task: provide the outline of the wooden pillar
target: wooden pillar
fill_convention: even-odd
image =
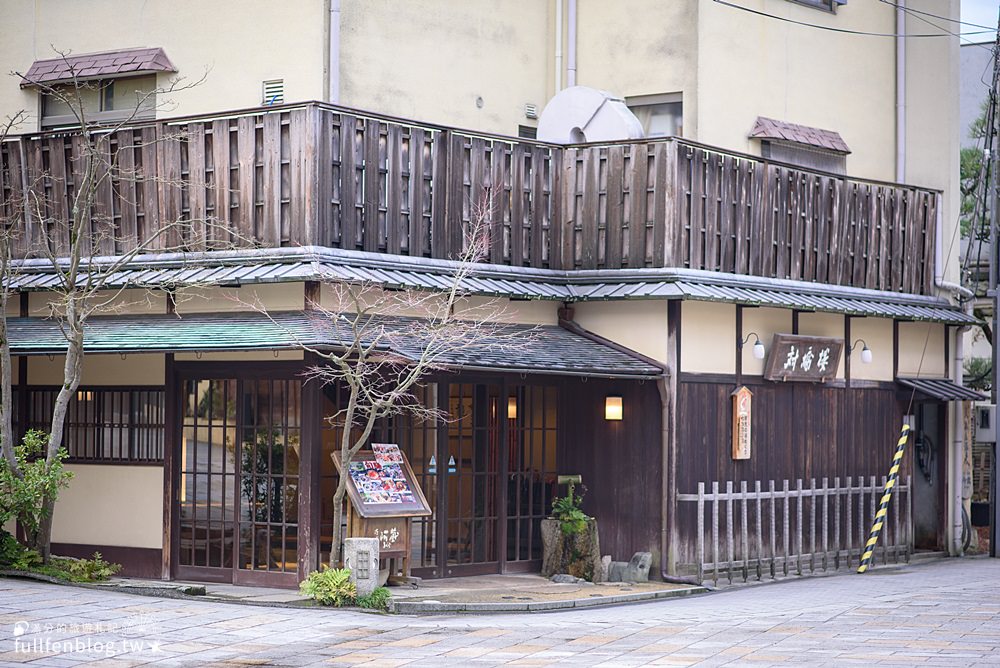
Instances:
[[[300,415],[302,430],[299,477],[298,526],[298,549],[299,578],[304,579],[310,572],[319,568],[322,558],[320,541],[321,531],[321,470],[323,403],[322,386],[316,380],[302,384]],[[304,366],[314,366],[321,361],[312,354],[308,352],[304,359]]]
[[[182,392],[183,388],[177,379],[173,353],[167,353],[165,357],[164,422],[163,484],[164,494],[163,519],[163,534],[161,576],[163,580],[171,580],[173,560],[178,548],[175,508],[177,503],[179,470],[182,463],[178,461],[178,438],[180,429]]]
[[[667,406],[662,418],[668,422],[664,427],[665,433],[661,464],[662,510],[665,528],[662,542],[661,573],[667,575],[676,575],[677,571],[679,540],[680,535],[677,517],[677,461],[679,449],[677,426],[677,398],[680,386],[681,362],[681,301],[672,300],[668,302],[667,327],[667,365],[669,376],[664,382]]]

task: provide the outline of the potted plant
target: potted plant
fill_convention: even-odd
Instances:
[[[602,579],[601,559],[596,519],[587,515],[582,509],[582,501],[586,488],[581,485],[581,490],[577,493],[574,483],[569,483],[566,497],[558,497],[553,500],[551,517],[541,521],[541,532],[543,548],[542,576],[549,577],[556,574],[567,574],[593,582]]]

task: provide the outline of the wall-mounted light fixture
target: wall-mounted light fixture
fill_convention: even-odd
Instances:
[[[611,421],[621,421],[623,418],[623,401],[621,396],[609,396],[606,397],[605,404],[605,419]]]
[[[873,358],[872,352],[865,341],[859,338],[854,343],[854,344],[848,347],[848,354],[851,354],[857,347],[858,343],[863,344],[860,357],[862,363],[867,364],[871,363]]]
[[[517,397],[513,395],[508,397],[507,406],[507,418],[512,420],[517,418]]]
[[[752,348],[752,353],[754,358],[761,360],[765,359],[765,348],[756,332],[749,332],[746,337],[741,340],[738,339],[737,346],[738,351],[742,351],[743,347],[750,339],[750,337],[754,337],[755,341]]]

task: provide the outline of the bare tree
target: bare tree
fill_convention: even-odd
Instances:
[[[62,177],[49,170],[29,175],[21,201],[7,204],[1,228],[7,232],[0,239],[0,425],[4,456],[14,467],[10,403],[11,391],[11,349],[7,334],[6,304],[15,287],[17,272],[27,259],[39,262],[56,278],[48,296],[48,315],[58,323],[66,343],[63,380],[54,401],[45,456],[48,465],[56,461],[63,446],[67,410],[80,385],[85,351],[85,325],[92,316],[121,308],[125,290],[141,286],[120,283],[120,274],[138,255],[151,251],[184,250],[183,240],[190,237],[193,224],[212,225],[217,221],[196,221],[186,218],[164,219],[140,232],[118,229],[113,212],[99,206],[100,194],[126,183],[142,182],[148,187],[181,187],[181,181],[168,182],[159,175],[120,164],[118,155],[135,146],[111,145],[112,136],[137,121],[138,114],[170,103],[163,97],[198,85],[202,80],[187,82],[175,77],[164,86],[135,96],[124,115],[111,124],[94,121],[87,102],[105,84],[80,78],[66,52],[58,52],[69,71],[69,80],[56,84],[30,80],[13,73],[68,110],[75,121],[68,131],[72,136],[74,158],[66,165]],[[52,495],[42,499],[40,530],[27,537],[29,547],[37,549],[46,563],[50,555],[52,516],[56,498]],[[179,132],[157,141],[180,141],[184,135]],[[54,192],[60,192],[64,200],[56,203]]]
[[[530,345],[534,331],[504,324],[507,314],[504,302],[493,298],[471,303],[467,284],[480,262],[489,256],[492,201],[489,197],[472,208],[471,221],[464,235],[463,249],[440,290],[390,289],[374,281],[349,282],[333,275],[323,275],[321,283],[327,294],[326,303],[309,302],[313,315],[327,325],[339,344],[334,351],[300,342],[300,347],[321,361],[306,370],[306,381],[341,387],[346,404],[324,419],[340,433],[338,459],[340,475],[333,497],[333,536],[330,564],[338,564],[341,558],[343,514],[351,461],[369,442],[379,420],[405,415],[417,421],[446,422],[448,414],[424,403],[421,390],[432,373],[448,369],[446,362],[458,358],[473,358],[481,352],[504,353],[517,346]],[[270,316],[265,306],[259,301],[241,303]]]

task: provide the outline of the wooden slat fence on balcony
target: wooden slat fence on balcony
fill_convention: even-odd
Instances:
[[[575,270],[674,266],[924,294],[931,292],[935,226],[939,192],[820,173],[673,139],[559,147],[528,140],[490,136],[366,115],[313,102],[220,116],[145,123],[101,136],[96,144],[110,166],[109,177],[98,191],[88,230],[97,253],[121,253],[177,220],[186,221],[148,246],[151,251],[173,248],[203,250],[250,243],[269,246],[311,245],[434,258],[459,256],[471,223],[480,214],[490,225],[488,263]],[[19,253],[29,253],[47,233],[58,248],[65,248],[66,236],[53,221],[66,220],[80,186],[83,141],[66,132],[20,136],[0,146],[0,211],[7,225],[23,225]]]

